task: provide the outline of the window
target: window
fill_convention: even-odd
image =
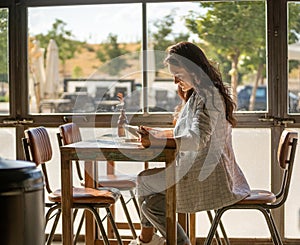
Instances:
[[[141,58],[141,37],[142,29],[141,4],[103,4],[97,5],[46,7],[31,7],[28,12],[29,34],[30,39],[29,46],[29,91],[31,99],[30,108],[30,113],[112,113],[119,101],[116,95],[119,91],[126,98],[129,112],[137,109],[130,106],[140,103],[140,98],[132,95],[142,85]],[[104,94],[99,93],[100,89],[106,90]]]
[[[266,68],[266,30],[265,7],[265,1],[212,1],[208,2],[181,2],[151,3],[147,4],[148,28],[148,49],[154,48],[157,51],[163,51],[170,45],[180,41],[189,40],[197,43],[211,60],[220,69],[224,81],[231,85],[233,97],[237,105],[238,110],[247,111],[267,111],[267,90],[263,102],[261,102],[259,93],[251,99],[251,92],[262,92],[258,87],[262,86],[267,89]],[[157,58],[155,74],[154,85],[157,78],[168,76],[167,71],[162,70],[161,58]],[[248,86],[250,94],[245,98],[239,100],[240,96],[239,92],[243,93],[242,87]],[[257,105],[263,103],[262,107]],[[256,88],[253,91],[250,87]],[[155,57],[160,57],[157,53]]]
[[[288,69],[287,67],[288,75],[288,100],[287,105],[288,109],[288,113],[298,114],[300,111],[299,105],[300,83],[300,58],[299,54],[300,47],[299,43],[300,39],[300,15],[299,17],[300,9],[300,1],[296,2],[288,2],[288,34],[287,38],[288,42]],[[291,238],[295,238],[299,237],[300,232],[299,228],[300,212],[299,190],[296,185],[297,181],[297,173],[293,176],[289,198],[285,207],[285,213],[286,211],[285,220],[285,231],[286,237]],[[294,173],[300,170],[296,163]],[[294,160],[297,162],[297,159]]]
[[[29,34],[29,77],[30,113],[110,113],[114,112],[119,101],[116,91],[123,94],[127,111],[137,113],[141,112],[145,109],[150,112],[173,112],[179,101],[173,80],[163,63],[166,48],[176,42],[189,40],[198,43],[206,53],[221,70],[225,82],[231,84],[233,97],[237,99],[239,86],[251,86],[255,88],[259,85],[266,85],[265,10],[265,1],[242,1],[238,2],[182,2],[150,3],[146,4],[147,28],[147,51],[142,51],[143,47],[143,5],[138,3],[126,4],[113,4],[66,6],[44,7],[30,7],[28,12]],[[74,96],[85,94],[87,100],[92,101],[94,105],[87,108],[74,108],[75,102],[66,98],[65,92]],[[248,106],[242,110],[262,110],[254,106],[255,98],[250,101],[250,96],[247,102]],[[106,90],[103,97],[99,97],[99,88]],[[263,109],[267,110],[267,97]],[[123,82],[131,79],[131,83]],[[243,102],[236,100],[238,105]]]
[[[300,81],[299,83],[300,75],[300,58],[299,54],[300,47],[299,43],[300,39],[299,37],[300,29],[299,22],[300,24],[300,18],[299,14],[300,8],[300,2],[289,2],[288,5],[288,64],[288,102],[287,104],[289,113],[299,113],[300,111],[299,103],[300,103],[299,99],[300,91]]]

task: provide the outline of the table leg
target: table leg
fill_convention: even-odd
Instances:
[[[178,213],[178,222],[182,227],[186,233],[190,240],[191,245],[196,245],[196,240],[195,219],[195,213]]]
[[[94,218],[91,212],[85,211],[86,223],[85,235],[85,239],[86,245],[90,245],[95,243],[94,242],[96,237],[96,226]],[[95,182],[96,174],[97,169],[95,169],[96,165],[94,162],[90,161],[87,161],[86,160],[84,170],[85,168],[85,185],[86,187],[95,188],[96,186]]]
[[[72,162],[66,159],[62,153],[61,158],[61,175],[62,197],[62,231],[63,245],[72,245],[73,243],[73,228],[72,201],[72,194],[73,191],[72,186]]]
[[[115,166],[115,162],[113,161],[108,161],[106,162],[107,166],[106,171],[107,169],[107,175],[111,174],[112,176],[115,172],[115,169],[114,171]],[[110,222],[107,222],[107,232],[108,238],[114,238],[114,234],[112,226]],[[115,218],[115,205],[112,205],[111,208],[111,213],[114,218]]]
[[[196,214],[194,213],[190,213],[189,216],[189,234],[191,245],[196,245]]]
[[[166,177],[167,187],[168,187],[166,191],[166,225],[167,241],[167,245],[176,245],[177,236],[176,215],[176,195],[175,174],[175,164],[173,164],[173,160],[174,160],[173,154],[169,156],[167,156],[166,169]]]

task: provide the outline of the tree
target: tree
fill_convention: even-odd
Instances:
[[[7,9],[0,9],[0,73],[1,77],[6,78],[6,82],[7,82],[8,66],[8,49],[7,45],[8,41],[8,34],[7,30],[8,26],[8,13]],[[0,81],[2,80],[1,78]]]
[[[289,6],[288,11],[289,9],[288,18],[289,36],[289,43],[293,43],[298,42],[300,41],[300,14],[299,16],[300,11],[300,7],[298,3],[289,3]]]
[[[181,41],[185,41],[189,39],[189,34],[179,33],[174,33],[173,28],[174,22],[175,24],[174,18],[176,14],[175,9],[173,9],[169,15],[167,15],[161,19],[156,20],[153,24],[156,29],[156,31],[151,34],[150,34],[152,38],[153,42],[153,49],[157,51],[164,51],[171,45]],[[162,53],[163,52],[156,52],[155,57],[156,61],[156,70],[158,70],[163,67],[163,63],[162,62],[163,58],[161,57]]]
[[[56,19],[54,23],[52,25],[52,29],[48,31],[46,35],[42,34],[40,34],[36,35],[36,39],[40,42],[41,47],[45,48],[45,51],[50,40],[51,39],[55,40],[59,50],[59,59],[61,60],[63,67],[63,75],[65,72],[65,66],[66,60],[73,58],[77,49],[81,43],[81,42],[73,40],[73,35],[71,31],[65,28],[67,24],[63,21],[58,19]]]
[[[206,9],[205,14],[200,14],[193,11],[186,19],[186,25],[192,32],[198,34],[199,38],[208,43],[210,48],[219,55],[223,56],[231,62],[231,69],[229,73],[231,77],[231,84],[233,97],[236,101],[238,79],[240,64],[244,59],[250,60],[255,66],[251,68],[250,66],[247,68],[259,71],[265,63],[265,8],[263,2],[242,2],[236,1],[234,2],[218,2],[200,3],[200,7]]]
[[[121,48],[117,40],[118,36],[111,33],[110,33],[105,43],[102,44],[102,48],[101,50],[97,50],[96,55],[96,56],[100,61],[104,63],[107,62],[103,69],[111,75],[113,75],[112,76],[120,74],[118,73],[125,68],[129,67],[126,60],[123,55],[127,53],[126,49],[125,48]]]
[[[83,71],[81,67],[79,66],[75,66],[73,69],[72,74],[72,78],[78,78],[82,77],[83,73]]]

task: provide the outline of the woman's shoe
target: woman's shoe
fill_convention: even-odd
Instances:
[[[166,243],[166,242],[165,238],[161,237],[156,234],[154,234],[151,241],[147,243],[140,241],[139,236],[136,240],[132,240],[129,244],[130,245],[165,245]]]

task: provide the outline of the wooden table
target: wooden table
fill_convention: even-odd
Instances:
[[[165,162],[166,168],[172,171],[167,171],[166,182],[169,187],[166,192],[166,203],[167,245],[176,245],[176,186],[172,184],[175,183],[175,153],[176,149],[166,148],[144,148],[137,142],[125,142],[124,140],[116,139],[107,139],[103,139],[88,141],[84,141],[60,147],[61,159],[61,174],[62,196],[62,227],[63,245],[72,245],[73,236],[72,215],[72,161],[77,160],[82,160],[91,162],[100,161],[117,161],[140,162],[150,161],[155,162]],[[87,227],[86,232],[86,244],[98,244],[91,229]],[[93,171],[91,167],[89,175],[93,176],[96,171]],[[92,181],[87,181],[89,187],[93,185]]]

